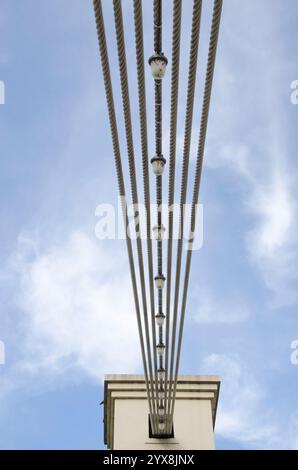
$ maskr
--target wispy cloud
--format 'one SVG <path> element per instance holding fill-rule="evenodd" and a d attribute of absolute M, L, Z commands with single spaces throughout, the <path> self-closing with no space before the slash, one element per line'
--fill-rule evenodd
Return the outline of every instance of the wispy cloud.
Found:
<path fill-rule="evenodd" d="M 93 379 L 101 381 L 104 373 L 113 372 L 135 371 L 139 364 L 139 347 L 137 339 L 136 325 L 131 297 L 130 280 L 124 263 L 119 262 L 118 256 L 113 255 L 97 241 L 88 237 L 84 231 L 79 230 L 70 234 L 69 238 L 58 244 L 50 246 L 42 252 L 37 241 L 27 236 L 20 236 L 18 250 L 14 258 L 14 268 L 19 276 L 20 288 L 17 300 L 19 308 L 23 313 L 22 329 L 24 340 L 23 349 L 23 359 L 18 364 L 18 369 L 32 374 L 43 373 L 62 375 L 65 371 L 86 374 Z"/>
<path fill-rule="evenodd" d="M 195 302 L 196 310 L 193 314 L 193 319 L 200 324 L 231 324 L 240 323 L 246 320 L 249 316 L 249 310 L 245 302 L 242 301 L 241 298 L 236 297 L 230 298 L 220 298 L 212 293 L 207 288 L 201 288 L 199 297 L 195 297 Z"/>
<path fill-rule="evenodd" d="M 295 433 L 297 430 L 297 424 L 293 416 L 290 424 L 288 421 L 287 429 L 282 430 L 283 426 L 282 419 L 279 420 L 275 414 L 266 403 L 267 396 L 265 390 L 258 382 L 249 368 L 245 366 L 242 358 L 233 357 L 223 354 L 211 354 L 204 359 L 202 366 L 203 372 L 210 373 L 210 370 L 220 375 L 222 380 L 217 420 L 216 425 L 216 432 L 226 438 L 243 443 L 254 448 L 270 449 L 285 448 L 295 448 L 296 442 Z"/>
<path fill-rule="evenodd" d="M 275 293 L 275 297 L 272 302 L 272 306 L 280 306 L 290 304 L 296 302 L 298 297 L 295 286 L 298 278 L 297 261 L 298 263 L 298 243 L 295 235 L 297 232 L 297 206 L 292 193 L 289 180 L 277 173 L 272 179 L 270 186 L 267 190 L 259 189 L 255 188 L 250 206 L 252 211 L 255 215 L 258 222 L 254 228 L 248 233 L 247 240 L 247 245 L 252 259 L 258 267 L 264 278 L 268 288 Z"/>
<path fill-rule="evenodd" d="M 292 304 L 298 300 L 294 284 L 298 277 L 297 206 L 297 175 L 293 160 L 294 149 L 289 143 L 287 133 L 291 126 L 289 119 L 290 98 L 283 92 L 289 88 L 286 76 L 281 74 L 289 68 L 289 58 L 284 58 L 284 45 L 280 38 L 276 19 L 281 5 L 277 1 L 273 5 L 275 15 L 269 15 L 266 29 L 268 35 L 270 31 L 270 48 L 265 42 L 257 21 L 243 38 L 241 30 L 241 16 L 235 29 L 229 27 L 224 34 L 224 43 L 229 49 L 230 53 L 219 59 L 214 93 L 216 112 L 212 115 L 205 162 L 208 168 L 218 172 L 231 187 L 236 201 L 241 202 L 245 221 L 241 228 L 251 264 L 259 271 L 267 287 L 272 292 L 271 305 L 275 307 Z M 251 14 L 252 5 L 246 3 L 242 12 L 243 18 Z M 261 12 L 255 15 L 261 19 L 266 5 L 260 3 L 257 7 Z M 271 57 L 272 44 L 276 44 L 277 58 Z M 256 72 L 253 78 L 249 73 L 249 67 L 253 67 Z M 241 67 L 235 69 L 235 64 L 241 57 Z M 266 57 L 266 67 L 264 67 L 264 57 Z M 275 67 L 278 58 L 279 68 Z"/>
<path fill-rule="evenodd" d="M 298 277 L 297 263 L 298 259 L 298 243 L 296 238 L 297 228 L 297 204 L 295 198 L 295 190 L 292 177 L 279 160 L 268 161 L 268 165 L 262 172 L 255 162 L 252 149 L 244 145 L 231 143 L 215 150 L 216 160 L 209 159 L 208 165 L 212 168 L 228 170 L 235 183 L 235 188 L 239 191 L 244 213 L 251 216 L 251 222 L 247 224 L 244 234 L 246 247 L 252 264 L 259 270 L 268 289 L 275 293 L 270 306 L 276 307 L 291 304 L 297 301 L 296 289 L 294 284 Z"/>

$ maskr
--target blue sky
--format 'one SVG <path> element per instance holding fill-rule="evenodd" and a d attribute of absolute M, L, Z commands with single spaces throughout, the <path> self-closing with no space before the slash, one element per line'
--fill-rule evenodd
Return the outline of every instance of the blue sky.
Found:
<path fill-rule="evenodd" d="M 140 357 L 124 241 L 100 241 L 95 237 L 96 207 L 101 203 L 115 203 L 117 196 L 113 157 L 100 69 L 96 33 L 91 0 L 53 0 L 49 2 L 33 0 L 0 0 L 0 78 L 5 84 L 6 103 L 0 106 L 1 177 L 0 212 L 2 224 L 0 252 L 0 339 L 5 345 L 6 363 L 0 366 L 0 449 L 102 449 L 102 384 L 104 373 L 141 372 Z M 298 366 L 291 364 L 291 343 L 298 338 L 297 313 L 298 242 L 297 237 L 297 107 L 290 102 L 291 82 L 297 78 L 298 34 L 296 24 L 298 6 L 296 0 L 225 0 L 224 6 L 201 192 L 201 202 L 204 206 L 204 243 L 202 249 L 194 254 L 185 329 L 181 373 L 220 374 L 222 383 L 216 430 L 216 443 L 218 449 L 298 448 L 298 405 L 297 388 Z M 201 80 L 205 69 L 206 41 L 209 28 L 211 0 L 206 0 L 204 5 L 190 177 L 192 183 L 200 112 Z M 178 164 L 181 159 L 191 1 L 184 1 L 178 149 Z M 124 9 L 126 30 L 129 43 L 127 51 L 129 64 L 135 62 L 132 21 L 132 1 L 126 1 Z M 116 51 L 110 1 L 104 0 L 110 50 Z M 170 36 L 171 16 L 165 17 L 164 52 L 170 57 Z M 152 31 L 148 20 L 145 27 L 146 56 L 151 55 Z M 111 61 L 117 104 L 120 99 L 114 51 Z M 147 73 L 148 113 L 152 111 L 152 79 Z M 131 96 L 137 96 L 133 65 L 129 69 Z M 169 106 L 169 72 L 165 79 L 164 105 Z M 165 111 L 164 128 L 166 157 L 168 115 Z M 151 2 L 146 2 L 145 18 L 151 18 Z M 153 143 L 153 122 L 149 121 L 149 141 Z M 138 122 L 136 101 L 132 107 L 134 123 Z M 139 148 L 138 127 L 135 123 L 136 148 Z M 119 124 L 122 119 L 119 106 Z"/>

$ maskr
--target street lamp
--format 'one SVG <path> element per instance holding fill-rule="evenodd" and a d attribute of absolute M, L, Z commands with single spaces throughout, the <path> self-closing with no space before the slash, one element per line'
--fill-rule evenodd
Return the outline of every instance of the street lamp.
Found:
<path fill-rule="evenodd" d="M 155 315 L 156 323 L 158 327 L 162 327 L 164 324 L 165 319 L 165 315 L 163 313 L 159 313 Z"/>
<path fill-rule="evenodd" d="M 155 284 L 157 289 L 163 289 L 165 282 L 165 278 L 163 274 L 155 276 Z"/>
<path fill-rule="evenodd" d="M 163 419 L 160 419 L 158 425 L 160 431 L 164 431 L 165 429 L 165 423 Z"/>
<path fill-rule="evenodd" d="M 155 225 L 152 230 L 153 230 L 153 232 L 155 240 L 159 241 L 163 240 L 164 234 L 166 230 L 164 226 L 163 225 L 159 226 L 160 225 Z"/>
<path fill-rule="evenodd" d="M 161 176 L 163 173 L 166 162 L 166 159 L 162 156 L 164 155 L 155 155 L 151 160 L 151 162 L 154 174 L 157 176 Z"/>
<path fill-rule="evenodd" d="M 158 343 L 156 347 L 157 353 L 159 356 L 163 356 L 165 349 L 165 345 L 161 342 Z"/>
<path fill-rule="evenodd" d="M 166 57 L 165 57 L 163 53 L 154 53 L 149 59 L 149 64 L 151 68 L 151 72 L 154 79 L 157 80 L 161 80 L 164 76 L 166 71 L 166 67 L 168 63 L 168 61 Z"/>
<path fill-rule="evenodd" d="M 161 381 L 164 380 L 165 376 L 165 369 L 162 367 L 160 367 L 157 372 L 158 379 Z"/>

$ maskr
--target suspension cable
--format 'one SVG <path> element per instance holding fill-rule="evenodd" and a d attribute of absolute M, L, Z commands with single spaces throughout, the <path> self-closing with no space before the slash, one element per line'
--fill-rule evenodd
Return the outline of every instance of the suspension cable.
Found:
<path fill-rule="evenodd" d="M 162 223 L 162 173 L 158 172 L 156 175 L 156 191 L 157 213 L 157 226 L 155 226 L 157 243 L 157 262 L 158 272 L 157 276 L 158 302 L 158 311 L 157 316 L 160 320 L 158 324 L 158 335 L 159 341 L 156 347 L 158 354 L 158 383 L 158 398 L 159 396 L 158 409 L 159 420 L 158 424 L 159 434 L 163 434 L 165 430 L 164 401 L 165 398 L 163 356 L 165 348 L 163 341 L 163 289 L 164 285 L 163 264 L 163 233 L 164 229 Z M 162 77 L 154 75 L 155 106 L 155 151 L 157 159 L 163 159 L 162 154 Z M 164 57 L 162 50 L 162 0 L 153 0 L 154 29 L 154 49 L 155 57 L 159 60 Z"/>
<path fill-rule="evenodd" d="M 172 45 L 171 87 L 170 131 L 169 152 L 169 170 L 168 215 L 168 234 L 167 257 L 167 276 L 166 306 L 165 361 L 165 409 L 167 409 L 168 375 L 169 349 L 170 316 L 171 304 L 172 253 L 173 245 L 173 211 L 175 187 L 176 146 L 177 125 L 178 105 L 179 78 L 180 58 L 181 21 L 182 5 L 182 0 L 174 0 L 173 9 L 173 22 Z"/>
<path fill-rule="evenodd" d="M 186 263 L 184 282 L 179 332 L 174 384 L 174 391 L 171 406 L 171 421 L 173 417 L 175 402 L 180 359 L 185 313 L 191 263 L 196 222 L 197 210 L 204 154 L 210 105 L 213 79 L 220 25 L 223 0 L 214 0 L 213 14 L 210 38 L 206 76 L 202 110 L 196 166 L 191 213 L 191 223 Z"/>
<path fill-rule="evenodd" d="M 191 40 L 189 61 L 188 84 L 185 123 L 183 157 L 181 188 L 180 201 L 179 224 L 179 233 L 177 245 L 176 271 L 175 282 L 175 286 L 174 305 L 172 331 L 171 354 L 169 382 L 169 388 L 168 413 L 170 413 L 170 409 L 173 380 L 175 348 L 179 298 L 180 278 L 182 255 L 182 251 L 184 228 L 184 211 L 186 199 L 189 163 L 189 158 L 191 141 L 193 114 L 194 98 L 198 56 L 198 50 L 200 31 L 202 0 L 194 0 L 193 8 L 192 25 Z M 171 420 L 168 420 L 168 426 L 171 426 Z"/>
<path fill-rule="evenodd" d="M 177 118 L 178 109 L 182 0 L 173 0 L 172 60 L 169 157 L 168 220 L 167 269 L 166 316 L 163 312 L 163 289 L 166 279 L 163 274 L 163 234 L 165 229 L 162 224 L 162 175 L 166 161 L 162 154 L 162 79 L 168 62 L 162 51 L 162 0 L 153 0 L 154 38 L 154 53 L 149 60 L 154 81 L 155 121 L 155 154 L 151 161 L 156 178 L 157 224 L 153 229 L 157 243 L 157 276 L 153 279 L 153 256 L 151 234 L 150 190 L 148 156 L 146 93 L 144 63 L 144 52 L 142 0 L 133 0 L 134 10 L 135 41 L 137 66 L 138 96 L 144 194 L 146 218 L 148 275 L 150 292 L 151 336 L 150 335 L 147 305 L 145 273 L 139 216 L 139 206 L 127 66 L 125 41 L 121 0 L 113 0 L 119 69 L 131 192 L 134 211 L 134 220 L 143 314 L 142 322 L 137 279 L 127 209 L 126 194 L 110 70 L 101 0 L 93 0 L 100 54 L 111 132 L 117 179 L 124 225 L 126 229 L 126 242 L 138 328 L 152 431 L 155 436 L 171 434 L 175 404 L 188 289 L 197 217 L 197 212 L 214 72 L 222 9 L 223 0 L 214 0 L 212 20 L 199 135 L 191 211 L 190 232 L 187 244 L 187 249 L 179 324 L 178 330 L 178 317 L 184 229 L 185 206 L 187 193 L 192 129 L 202 6 L 202 0 L 193 0 L 192 25 L 189 60 L 181 184 L 179 214 L 179 233 L 177 247 L 171 342 L 170 339 L 171 309 L 172 256 L 173 252 L 173 216 L 175 188 Z M 157 287 L 157 315 L 155 308 L 154 279 Z M 164 321 L 166 321 L 165 338 L 164 342 Z M 158 345 L 155 321 L 158 328 Z M 143 323 L 145 331 L 145 338 L 143 332 Z"/>
<path fill-rule="evenodd" d="M 148 159 L 147 115 L 146 104 L 146 91 L 145 82 L 144 59 L 143 26 L 142 0 L 134 0 L 134 12 L 135 34 L 138 89 L 139 112 L 141 140 L 144 195 L 144 200 L 146 213 L 147 245 L 148 270 L 149 276 L 150 299 L 151 305 L 151 323 L 152 335 L 153 357 L 155 388 L 155 393 L 156 407 L 158 402 L 157 389 L 158 380 L 157 375 L 157 363 L 156 340 L 155 313 L 154 279 L 153 268 L 152 240 L 151 235 L 151 221 L 150 198 L 149 168 Z M 155 423 L 155 428 L 157 427 L 157 423 Z"/>
<path fill-rule="evenodd" d="M 127 213 L 125 184 L 124 181 L 119 141 L 117 124 L 111 78 L 109 61 L 107 49 L 105 29 L 102 8 L 101 0 L 93 0 L 93 4 L 100 52 L 102 69 L 107 103 L 112 140 L 119 192 L 121 201 L 122 214 L 126 231 L 126 243 L 134 298 L 137 321 L 140 344 L 146 387 L 151 422 L 153 423 L 153 409 L 149 383 L 145 348 L 142 327 L 135 269 L 133 253 Z"/>
<path fill-rule="evenodd" d="M 129 166 L 129 175 L 130 179 L 132 200 L 134 209 L 134 218 L 136 235 L 137 251 L 143 308 L 145 332 L 147 351 L 148 364 L 150 380 L 151 392 L 153 403 L 153 411 L 155 411 L 153 375 L 152 368 L 152 361 L 150 339 L 146 292 L 143 255 L 141 235 L 141 228 L 139 222 L 139 208 L 137 184 L 135 162 L 133 137 L 131 116 L 129 90 L 128 81 L 126 57 L 126 52 L 124 36 L 123 20 L 121 0 L 113 0 L 115 22 L 117 45 L 122 97 L 124 119 L 125 127 L 127 150 Z M 154 427 L 153 421 L 151 426 Z"/>
<path fill-rule="evenodd" d="M 154 6 L 153 4 L 154 12 L 154 49 L 156 53 L 158 53 L 162 52 L 162 0 L 154 0 Z"/>

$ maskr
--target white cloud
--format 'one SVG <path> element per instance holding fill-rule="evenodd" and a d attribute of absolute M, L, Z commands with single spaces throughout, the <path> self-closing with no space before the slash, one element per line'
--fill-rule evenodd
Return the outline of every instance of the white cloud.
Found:
<path fill-rule="evenodd" d="M 255 226 L 249 233 L 249 241 L 253 246 L 254 256 L 262 258 L 273 258 L 279 254 L 279 250 L 286 247 L 292 240 L 293 230 L 297 208 L 293 195 L 294 190 L 290 177 L 279 161 L 273 159 L 264 170 L 258 167 L 248 146 L 234 142 L 211 151 L 208 166 L 214 169 L 221 169 L 225 167 L 234 177 L 238 178 L 238 190 L 240 186 L 246 198 L 242 197 L 245 207 L 256 219 Z"/>
<path fill-rule="evenodd" d="M 251 258 L 262 274 L 268 288 L 276 294 L 272 301 L 272 307 L 278 307 L 294 303 L 298 298 L 296 290 L 296 285 L 298 277 L 297 266 L 298 259 L 297 224 L 297 207 L 292 194 L 289 180 L 281 175 L 278 175 L 273 178 L 267 191 L 255 187 L 250 206 L 258 222 L 252 230 L 247 234 L 247 244 Z"/>
<path fill-rule="evenodd" d="M 271 307 L 279 307 L 297 302 L 297 295 L 295 286 L 298 276 L 297 266 L 298 256 L 298 244 L 296 236 L 297 230 L 297 217 L 298 213 L 294 195 L 292 180 L 287 171 L 278 159 L 273 159 L 264 170 L 254 161 L 252 153 L 246 145 L 231 143 L 209 152 L 217 157 L 209 159 L 208 165 L 213 169 L 220 169 L 225 168 L 234 179 L 236 188 L 241 194 L 241 199 L 245 213 L 252 217 L 251 223 L 246 225 L 245 240 L 248 254 L 252 263 L 260 272 L 268 289 L 274 294 L 271 300 Z"/>
<path fill-rule="evenodd" d="M 256 256 L 263 258 L 272 258 L 277 255 L 280 249 L 288 244 L 291 234 L 291 229 L 294 223 L 295 206 L 291 198 L 288 181 L 278 173 L 271 181 L 271 187 L 266 190 L 262 188 L 255 188 L 251 205 L 251 209 L 260 219 L 260 224 L 253 232 L 250 239 L 253 243 L 253 246 L 256 251 Z"/>
<path fill-rule="evenodd" d="M 201 324 L 212 324 L 217 323 L 232 324 L 245 321 L 249 316 L 249 311 L 247 306 L 240 298 L 222 298 L 216 297 L 205 289 L 201 289 L 200 295 L 195 300 L 195 304 L 197 307 L 193 317 L 195 321 Z"/>
<path fill-rule="evenodd" d="M 139 365 L 139 348 L 134 309 L 131 300 L 131 286 L 127 268 L 117 255 L 110 254 L 99 241 L 90 239 L 84 232 L 78 231 L 71 234 L 69 238 L 59 245 L 54 245 L 41 252 L 35 241 L 27 237 L 21 237 L 17 255 L 14 262 L 20 278 L 20 293 L 17 300 L 20 308 L 24 313 L 22 324 L 24 338 L 24 357 L 17 367 L 31 373 L 61 374 L 66 371 L 82 372 L 94 379 L 100 381 L 105 373 L 134 372 Z"/>
<path fill-rule="evenodd" d="M 243 361 L 240 362 L 237 358 L 231 357 L 224 354 L 212 354 L 203 360 L 203 370 L 219 374 L 222 380 L 216 426 L 216 432 L 226 438 L 258 447 L 267 448 L 275 447 L 278 437 L 278 428 L 275 424 L 271 424 L 272 418 L 268 417 L 264 408 L 264 400 L 265 396 L 263 391 L 251 372 L 243 367 Z"/>
<path fill-rule="evenodd" d="M 271 389 L 266 390 L 264 385 L 259 383 L 254 374 L 242 358 L 223 354 L 211 354 L 202 361 L 202 372 L 207 374 L 211 372 L 220 375 L 221 384 L 215 432 L 225 438 L 242 444 L 249 448 L 258 449 L 297 449 L 298 414 L 294 410 L 281 412 L 275 403 L 270 400 Z"/>
<path fill-rule="evenodd" d="M 216 145 L 212 144 L 206 147 L 206 164 L 209 168 L 217 170 L 225 167 L 231 174 L 231 171 L 244 178 L 248 182 L 254 182 L 254 176 L 251 172 L 251 167 L 250 163 L 251 159 L 250 150 L 248 146 L 240 143 L 231 143 L 231 142 L 219 146 L 216 142 Z"/>
<path fill-rule="evenodd" d="M 224 71 L 227 64 L 219 61 L 217 74 L 221 77 L 220 82 L 221 86 L 216 89 L 216 109 L 210 123 L 211 131 L 207 143 L 205 163 L 210 169 L 217 170 L 229 178 L 229 188 L 242 204 L 245 210 L 246 222 L 242 227 L 250 261 L 260 272 L 267 287 L 272 293 L 272 306 L 277 307 L 297 302 L 296 288 L 290 284 L 298 281 L 298 244 L 296 235 L 297 231 L 297 172 L 292 161 L 293 151 L 286 135 L 291 125 L 287 112 L 287 108 L 281 100 L 283 86 L 281 82 L 281 74 L 283 59 L 281 55 L 275 60 L 281 61 L 278 68 L 273 64 L 264 69 L 264 50 L 253 47 L 257 52 L 254 56 L 250 55 L 239 38 L 230 36 L 226 40 L 236 58 L 241 51 L 244 69 L 254 66 L 259 73 L 248 82 L 248 76 L 240 69 L 236 71 L 232 87 L 230 78 L 226 80 Z M 274 20 L 267 25 L 274 39 L 276 33 Z M 262 38 L 254 33 L 251 38 L 252 45 Z M 249 85 L 249 93 L 242 92 Z M 284 50 L 280 43 L 279 54 Z M 250 100 L 254 96 L 252 107 Z"/>

